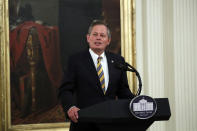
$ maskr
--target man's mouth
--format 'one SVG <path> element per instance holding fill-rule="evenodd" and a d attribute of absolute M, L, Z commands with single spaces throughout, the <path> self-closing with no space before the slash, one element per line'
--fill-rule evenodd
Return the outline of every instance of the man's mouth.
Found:
<path fill-rule="evenodd" d="M 95 45 L 101 45 L 103 43 L 99 42 L 94 42 Z"/>

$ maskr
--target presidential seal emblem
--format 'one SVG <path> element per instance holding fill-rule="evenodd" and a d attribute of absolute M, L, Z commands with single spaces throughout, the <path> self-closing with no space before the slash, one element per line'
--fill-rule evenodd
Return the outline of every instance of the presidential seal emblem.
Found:
<path fill-rule="evenodd" d="M 131 100 L 130 105 L 129 103 L 129 107 L 130 111 L 133 115 L 134 116 L 139 119 L 148 119 L 155 115 L 155 114 L 157 110 L 157 106 L 156 101 L 152 98 L 148 96 L 143 95 L 139 95 L 141 96 L 138 96 Z"/>

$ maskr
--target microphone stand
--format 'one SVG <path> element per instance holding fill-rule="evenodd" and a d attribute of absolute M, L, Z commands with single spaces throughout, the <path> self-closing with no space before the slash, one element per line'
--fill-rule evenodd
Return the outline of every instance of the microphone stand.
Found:
<path fill-rule="evenodd" d="M 124 64 L 127 66 L 127 71 L 134 72 L 136 75 L 138 79 L 139 85 L 138 92 L 137 90 L 136 96 L 139 96 L 141 92 L 142 87 L 142 83 L 140 75 L 136 69 L 134 67 L 127 63 Z"/>

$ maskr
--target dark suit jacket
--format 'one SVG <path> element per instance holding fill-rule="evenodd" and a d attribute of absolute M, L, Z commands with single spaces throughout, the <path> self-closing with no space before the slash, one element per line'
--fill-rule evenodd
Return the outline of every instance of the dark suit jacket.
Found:
<path fill-rule="evenodd" d="M 107 100 L 114 99 L 117 97 L 120 99 L 122 98 L 127 99 L 132 99 L 134 96 L 131 92 L 128 85 L 127 77 L 126 72 L 117 68 L 114 63 L 119 62 L 124 63 L 124 58 L 119 55 L 114 54 L 107 52 L 105 52 L 107 58 L 109 74 L 109 82 L 107 90 L 105 94 L 103 93 L 97 72 L 91 56 L 88 49 L 84 51 L 74 55 L 69 58 L 67 71 L 65 73 L 61 87 L 59 89 L 59 95 L 61 99 L 62 105 L 64 109 L 65 113 L 67 113 L 68 109 L 72 106 L 74 105 L 81 109 Z M 74 102 L 73 95 L 74 91 L 75 93 L 75 100 Z"/>

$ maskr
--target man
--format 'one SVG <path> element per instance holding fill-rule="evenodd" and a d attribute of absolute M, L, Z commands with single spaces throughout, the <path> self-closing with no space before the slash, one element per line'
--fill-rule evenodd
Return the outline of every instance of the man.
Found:
<path fill-rule="evenodd" d="M 90 26 L 88 32 L 87 37 L 87 41 L 89 44 L 89 49 L 74 55 L 69 58 L 67 71 L 63 79 L 63 83 L 59 90 L 59 95 L 61 99 L 64 110 L 71 121 L 71 125 L 70 130 L 75 131 L 88 131 L 86 130 L 96 131 L 97 129 L 95 125 L 89 123 L 85 124 L 78 123 L 78 111 L 84 108 L 104 101 L 118 98 L 119 99 L 123 98 L 126 99 L 131 99 L 135 96 L 131 92 L 128 85 L 126 73 L 115 66 L 116 62 L 124 63 L 123 57 L 105 51 L 106 47 L 110 44 L 111 38 L 110 30 L 106 24 L 102 21 L 98 20 L 94 20 Z M 75 101 L 74 103 L 73 94 L 75 94 Z"/>

